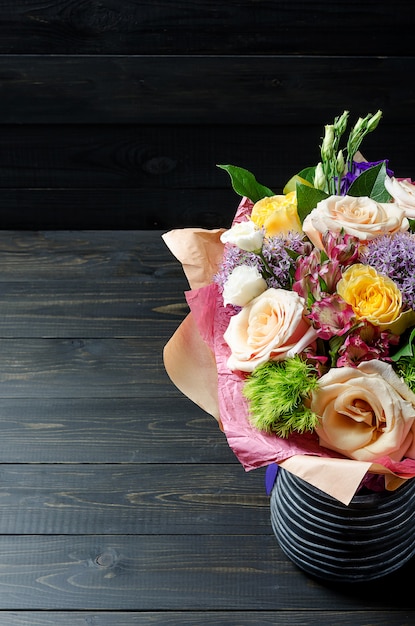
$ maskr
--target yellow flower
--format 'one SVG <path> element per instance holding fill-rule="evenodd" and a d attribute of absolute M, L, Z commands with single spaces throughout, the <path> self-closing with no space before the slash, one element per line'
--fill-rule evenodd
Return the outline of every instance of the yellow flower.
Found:
<path fill-rule="evenodd" d="M 358 319 L 365 319 L 376 326 L 384 326 L 389 324 L 399 317 L 402 307 L 402 298 L 400 290 L 391 279 L 378 273 L 373 267 L 361 264 L 356 264 L 349 267 L 344 273 L 337 285 L 337 292 L 345 301 L 351 305 Z"/>
<path fill-rule="evenodd" d="M 298 215 L 297 210 L 296 193 L 293 191 L 285 195 L 277 195 L 264 198 L 255 203 L 252 210 L 251 219 L 254 222 L 260 227 L 264 227 L 267 236 L 274 236 L 280 234 L 285 234 L 291 231 L 302 232 L 301 224 Z"/>

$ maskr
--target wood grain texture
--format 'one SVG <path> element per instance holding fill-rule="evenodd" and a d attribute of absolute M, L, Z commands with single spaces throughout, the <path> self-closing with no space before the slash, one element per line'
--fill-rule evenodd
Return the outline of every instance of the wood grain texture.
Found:
<path fill-rule="evenodd" d="M 38 281 L 22 283 L 5 283 L 0 304 L 0 338 L 28 336 L 29 329 L 32 337 L 68 337 L 78 338 L 83 335 L 92 333 L 97 337 L 146 337 L 150 326 L 154 322 L 158 334 L 172 333 L 189 310 L 183 295 L 186 284 L 184 280 L 161 279 L 154 276 L 144 275 L 143 280 L 132 283 L 121 281 L 112 283 L 103 281 L 80 285 L 73 281 L 68 285 L 59 280 L 40 285 Z"/>
<path fill-rule="evenodd" d="M 297 125 L 200 125 L 195 128 L 187 125 L 83 125 L 77 124 L 53 126 L 25 125 L 0 125 L 0 189 L 26 189 L 46 191 L 51 188 L 89 190 L 93 189 L 118 190 L 123 200 L 118 203 L 121 211 L 124 200 L 123 191 L 132 190 L 136 195 L 136 212 L 141 214 L 150 198 L 150 192 L 168 192 L 170 201 L 177 205 L 181 204 L 184 190 L 199 190 L 199 202 L 203 203 L 205 194 L 212 189 L 230 190 L 229 179 L 224 171 L 215 166 L 219 163 L 239 165 L 254 172 L 262 182 L 279 194 L 293 173 L 319 160 L 319 145 L 325 128 L 318 124 L 311 124 L 301 128 Z M 384 116 L 375 132 L 366 137 L 363 145 L 366 158 L 371 161 L 388 158 L 390 167 L 397 175 L 405 177 L 414 173 L 415 166 L 411 141 L 403 141 L 400 122 Z M 414 124 L 406 124 L 405 135 L 413 136 L 415 132 Z M 354 109 L 349 116 L 356 120 L 359 113 Z M 116 203 L 116 193 L 110 193 L 111 202 Z M 104 193 L 98 196 L 105 207 Z M 180 216 L 180 205 L 174 208 Z M 166 209 L 166 201 L 159 205 Z M 220 211 L 227 209 L 221 205 Z M 229 195 L 231 200 L 237 197 Z"/>
<path fill-rule="evenodd" d="M 129 0 L 122 3 L 72 0 L 56 0 L 46 3 L 36 0 L 18 0 L 4 3 L 0 33 L 0 52 L 70 54 L 74 48 L 81 54 L 89 53 L 98 54 L 107 51 L 117 54 L 172 54 L 222 53 L 231 54 L 247 52 L 258 54 L 337 54 L 340 49 L 350 51 L 351 41 L 361 54 L 373 55 L 392 54 L 412 54 L 411 40 L 414 23 L 413 7 L 403 0 L 391 4 L 368 0 L 363 4 L 355 0 L 351 0 L 346 4 L 324 1 L 274 2 L 267 0 L 228 0 L 225 4 L 215 0 L 184 1 L 180 0 L 141 2 L 137 0 Z M 327 35 L 334 32 L 336 37 Z"/>
<path fill-rule="evenodd" d="M 223 172 L 217 172 L 216 163 L 233 163 L 251 170 L 268 186 L 279 194 L 289 178 L 303 167 L 317 162 L 323 126 L 347 108 L 356 117 L 382 108 L 385 124 L 368 149 L 373 145 L 373 160 L 389 158 L 397 175 L 410 178 L 415 170 L 415 159 L 412 146 L 414 89 L 408 77 L 415 71 L 412 38 L 415 22 L 415 9 L 403 0 L 392 5 L 374 0 L 333 3 L 328 0 L 312 1 L 230 0 L 224 4 L 214 0 L 139 1 L 21 0 L 2 3 L 0 29 L 0 229 L 164 229 L 197 226 L 207 228 L 230 225 L 235 201 Z"/>
<path fill-rule="evenodd" d="M 181 466 L 179 472 L 166 472 L 166 463 L 147 463 L 143 461 L 129 464 L 47 465 L 8 465 L 1 468 L 2 496 L 0 500 L 0 534 L 83 535 L 107 534 L 166 535 L 196 535 L 227 534 L 231 527 L 236 535 L 269 533 L 270 527 L 269 500 L 265 493 L 263 471 L 245 473 L 239 464 L 195 463 Z M 156 439 L 151 447 L 158 445 Z"/>
<path fill-rule="evenodd" d="M 322 623 L 396 625 L 410 624 L 415 608 L 410 594 L 402 597 L 403 582 L 413 577 L 414 560 L 382 583 L 389 593 L 379 594 L 379 583 L 348 587 L 317 581 L 300 572 L 281 551 L 270 527 L 269 502 L 264 490 L 265 468 L 245 473 L 215 421 L 176 390 L 166 376 L 161 359 L 161 348 L 185 313 L 176 306 L 183 298 L 184 276 L 157 231 L 97 231 L 0 231 L 0 433 L 0 622 L 12 626 L 157 624 L 180 626 L 184 624 L 246 626 L 277 623 L 286 626 Z M 140 315 L 134 315 L 134 293 L 140 304 Z"/>
<path fill-rule="evenodd" d="M 39 190 L 25 189 L 0 191 L 0 227 L 7 229 L 12 228 L 26 230 L 83 229 L 156 229 L 169 230 L 175 228 L 193 227 L 214 228 L 221 226 L 229 228 L 240 198 L 231 189 L 230 184 L 226 190 L 209 189 L 203 192 L 192 189 L 169 190 L 111 189 L 43 189 Z"/>
<path fill-rule="evenodd" d="M 182 268 L 163 242 L 162 237 L 163 231 L 158 230 L 146 231 L 78 231 L 74 232 L 66 231 L 45 232 L 37 230 L 25 232 L 15 231 L 0 231 L 0 253 L 2 261 L 0 276 L 0 282 L 19 281 L 27 282 L 60 280 L 67 284 L 69 280 L 79 284 L 90 284 L 95 281 L 104 279 L 109 282 L 128 281 L 132 284 L 145 280 L 165 280 L 167 285 L 169 281 L 179 279 L 184 286 Z"/>
<path fill-rule="evenodd" d="M 268 611 L 259 609 L 254 611 L 182 611 L 154 612 L 150 611 L 106 612 L 83 611 L 59 612 L 50 611 L 46 612 L 26 611 L 13 612 L 9 611 L 0 611 L 0 618 L 9 626 L 58 626 L 196 626 L 281 626 L 319 626 L 327 620 L 328 624 L 334 623 L 340 626 L 411 626 L 415 619 L 415 611 L 397 611 L 393 614 L 375 610 L 349 611 L 345 613 L 335 610 L 321 611 L 287 610 Z"/>
<path fill-rule="evenodd" d="M 171 464 L 218 463 L 233 463 L 237 462 L 215 420 L 172 388 L 168 397 L 142 397 L 120 398 L 104 397 L 64 398 L 44 396 L 37 398 L 17 398 L 1 397 L 0 422 L 2 437 L 1 460 L 5 463 L 161 463 Z"/>
<path fill-rule="evenodd" d="M 86 124 L 207 124 L 263 124 L 265 118 L 268 124 L 294 124 L 300 128 L 311 124 L 325 124 L 345 109 L 366 113 L 380 108 L 391 122 L 413 123 L 413 89 L 411 83 L 402 83 L 401 77 L 414 73 L 415 57 L 380 57 L 338 56 L 335 61 L 327 56 L 265 56 L 239 55 L 219 58 L 211 55 L 189 56 L 159 55 L 137 56 L 9 55 L 0 57 L 0 72 L 3 88 L 0 104 L 0 117 L 3 124 L 64 124 L 74 122 Z M 376 83 L 367 79 L 372 75 L 376 75 Z"/>
<path fill-rule="evenodd" d="M 410 595 L 403 598 L 399 592 L 403 577 L 392 576 L 387 580 L 390 597 L 379 593 L 379 585 L 360 585 L 347 593 L 343 585 L 325 585 L 313 584 L 288 561 L 272 535 L 237 536 L 231 535 L 141 536 L 98 535 L 92 536 L 0 536 L 0 609 L 53 609 L 114 610 L 167 611 L 200 610 L 201 605 L 207 610 L 298 610 L 298 599 L 309 610 L 324 610 L 349 611 L 357 606 L 362 610 L 379 610 L 394 607 L 398 611 L 413 610 L 413 601 Z M 406 577 L 413 575 L 414 564 L 405 567 Z"/>

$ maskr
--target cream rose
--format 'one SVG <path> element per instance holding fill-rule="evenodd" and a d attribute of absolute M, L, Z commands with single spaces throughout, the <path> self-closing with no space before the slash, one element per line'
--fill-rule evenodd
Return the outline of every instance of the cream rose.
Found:
<path fill-rule="evenodd" d="M 366 241 L 382 235 L 408 230 L 409 223 L 403 210 L 394 203 L 379 203 L 367 197 L 355 197 L 347 196 L 331 196 L 324 200 L 320 201 L 303 222 L 303 230 L 316 247 L 323 249 L 322 236 L 327 231 L 338 233 L 342 231 L 358 238 L 362 241 Z"/>
<path fill-rule="evenodd" d="M 252 220 L 246 220 L 248 221 L 241 222 L 235 225 L 223 233 L 220 238 L 221 242 L 225 244 L 229 243 L 234 245 L 245 251 L 253 252 L 257 252 L 261 250 L 264 236 L 262 231 Z"/>
<path fill-rule="evenodd" d="M 224 285 L 223 296 L 225 306 L 231 304 L 238 306 L 244 306 L 267 289 L 267 284 L 258 269 L 254 267 L 246 265 L 236 266 L 229 276 Z"/>
<path fill-rule="evenodd" d="M 394 177 L 386 177 L 385 182 L 385 187 L 394 200 L 394 201 L 404 212 L 407 218 L 415 219 L 415 184 L 408 180 L 402 179 L 399 180 Z"/>
<path fill-rule="evenodd" d="M 310 407 L 320 418 L 320 423 L 316 430 L 322 446 L 340 453 L 352 459 L 369 462 L 373 462 L 384 456 L 388 456 L 395 461 L 399 461 L 406 457 L 415 458 L 415 395 L 399 377 L 388 363 L 376 360 L 361 363 L 357 368 L 347 367 L 333 368 L 320 379 L 318 389 L 312 392 Z"/>
<path fill-rule="evenodd" d="M 270 360 L 281 360 L 302 350 L 315 339 L 315 332 L 305 317 L 305 300 L 296 293 L 280 289 L 269 288 L 246 306 L 237 314 L 231 318 L 227 329 L 224 334 L 224 338 L 231 350 L 231 355 L 228 360 L 228 367 L 232 370 L 251 372 L 259 365 Z"/>

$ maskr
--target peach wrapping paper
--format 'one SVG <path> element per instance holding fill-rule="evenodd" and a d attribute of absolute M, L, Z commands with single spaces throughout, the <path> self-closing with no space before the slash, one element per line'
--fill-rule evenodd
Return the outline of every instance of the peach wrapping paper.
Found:
<path fill-rule="evenodd" d="M 409 459 L 395 464 L 388 459 L 380 459 L 376 466 L 370 463 L 346 459 L 321 448 L 315 435 L 293 435 L 286 440 L 253 428 L 248 419 L 248 405 L 241 393 L 245 374 L 230 371 L 226 365 L 230 350 L 222 336 L 229 322 L 230 310 L 225 308 L 217 287 L 211 281 L 222 259 L 224 246 L 220 241 L 220 236 L 224 229 L 178 229 L 164 234 L 162 238 L 175 257 L 182 263 L 190 288 L 185 295 L 191 311 L 165 346 L 163 356 L 166 370 L 170 378 L 179 390 L 218 421 L 227 438 L 227 442 L 247 472 L 274 462 L 347 505 L 358 489 L 367 471 L 384 474 L 387 489 L 395 489 L 404 479 L 415 477 L 415 461 Z M 238 208 L 234 223 L 248 216 L 253 204 L 244 197 Z"/>

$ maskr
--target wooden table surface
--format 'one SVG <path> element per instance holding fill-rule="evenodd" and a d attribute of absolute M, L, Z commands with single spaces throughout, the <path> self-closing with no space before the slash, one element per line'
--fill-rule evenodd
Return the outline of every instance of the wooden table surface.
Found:
<path fill-rule="evenodd" d="M 404 583 L 415 578 L 415 561 L 382 581 L 365 585 L 341 585 L 318 582 L 297 569 L 282 553 L 272 533 L 263 470 L 246 473 L 235 459 L 215 421 L 175 390 L 163 369 L 162 348 L 187 312 L 182 292 L 188 287 L 178 263 L 166 248 L 158 231 L 0 231 L 0 626 L 133 626 L 137 625 L 182 626 L 299 626 L 306 625 L 401 626 L 415 624 L 415 599 Z"/>

